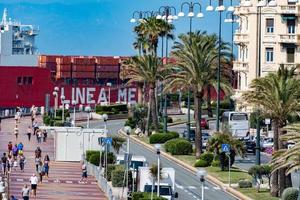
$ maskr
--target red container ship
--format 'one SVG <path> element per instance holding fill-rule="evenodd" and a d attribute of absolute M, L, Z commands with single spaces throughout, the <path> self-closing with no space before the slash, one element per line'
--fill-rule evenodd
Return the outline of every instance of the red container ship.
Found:
<path fill-rule="evenodd" d="M 39 30 L 31 25 L 24 25 L 18 22 L 15 22 L 7 18 L 7 11 L 5 8 L 0 26 L 0 90 L 2 94 L 0 97 L 0 109 L 19 107 L 43 106 L 47 105 L 51 106 L 55 103 L 53 94 L 54 88 L 58 88 L 58 96 L 65 96 L 64 104 L 70 104 L 74 101 L 79 105 L 90 105 L 114 103 L 128 103 L 132 104 L 136 103 L 137 97 L 137 89 L 134 85 L 125 87 L 123 81 L 119 79 L 120 69 L 121 57 L 85 56 L 40 55 L 39 56 L 34 42 Z"/>

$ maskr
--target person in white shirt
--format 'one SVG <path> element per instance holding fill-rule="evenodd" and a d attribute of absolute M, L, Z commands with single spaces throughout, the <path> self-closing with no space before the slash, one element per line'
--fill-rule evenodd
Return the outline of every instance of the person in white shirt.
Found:
<path fill-rule="evenodd" d="M 38 181 L 38 179 L 34 173 L 33 176 L 30 177 L 30 179 L 32 194 L 35 198 L 36 197 L 36 193 Z"/>
<path fill-rule="evenodd" d="M 27 185 L 26 183 L 22 189 L 22 194 L 23 200 L 29 200 L 29 197 L 30 189 Z"/>

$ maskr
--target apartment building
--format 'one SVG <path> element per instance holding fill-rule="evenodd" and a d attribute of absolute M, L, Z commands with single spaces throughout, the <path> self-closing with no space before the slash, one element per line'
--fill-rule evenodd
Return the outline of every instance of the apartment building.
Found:
<path fill-rule="evenodd" d="M 240 5 L 236 7 L 234 13 L 238 17 L 239 26 L 234 35 L 234 42 L 237 46 L 238 50 L 238 55 L 234 63 L 233 68 L 237 73 L 237 88 L 235 96 L 237 100 L 240 99 L 242 92 L 247 90 L 251 81 L 257 77 L 264 76 L 271 72 L 275 72 L 281 64 L 291 67 L 300 63 L 300 24 L 299 20 L 300 10 L 300 5 L 297 0 L 276 0 L 268 1 L 246 0 L 241 0 Z"/>

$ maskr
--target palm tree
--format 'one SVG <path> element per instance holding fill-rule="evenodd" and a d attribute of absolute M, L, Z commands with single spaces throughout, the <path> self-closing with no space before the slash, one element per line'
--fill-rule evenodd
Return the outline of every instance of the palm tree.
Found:
<path fill-rule="evenodd" d="M 151 55 L 146 55 L 142 56 L 135 56 L 131 58 L 125 62 L 121 65 L 125 67 L 123 68 L 129 70 L 124 74 L 126 79 L 129 79 L 128 84 L 132 83 L 133 82 L 142 82 L 144 81 L 149 87 L 149 106 L 148 108 L 150 112 L 147 122 L 146 130 L 150 129 L 149 128 L 150 115 L 151 113 L 152 118 L 151 118 L 154 125 L 155 131 L 158 131 L 158 120 L 157 115 L 155 90 L 156 86 L 157 80 L 162 79 L 162 64 L 161 59 L 158 58 Z"/>
<path fill-rule="evenodd" d="M 266 77 L 258 78 L 253 80 L 248 91 L 242 95 L 245 101 L 250 104 L 261 109 L 264 116 L 271 118 L 274 126 L 274 151 L 276 152 L 281 149 L 283 149 L 283 143 L 279 141 L 279 136 L 283 134 L 283 127 L 287 124 L 287 120 L 288 116 L 294 113 L 299 110 L 300 90 L 300 80 L 295 77 L 295 72 L 298 67 L 294 67 L 289 69 L 281 65 L 276 73 L 269 73 Z M 284 169 L 273 171 L 272 178 L 272 185 L 271 192 L 272 196 L 277 196 L 281 194 L 285 187 L 285 180 Z"/>
<path fill-rule="evenodd" d="M 149 50 L 151 54 L 156 56 L 157 54 L 157 50 L 159 38 L 159 36 L 165 35 L 169 33 L 174 29 L 174 25 L 170 24 L 166 21 L 161 19 L 156 19 L 156 17 L 151 17 L 146 19 L 142 19 L 138 25 L 134 28 L 134 32 L 139 36 L 140 36 L 145 40 L 146 40 L 149 46 Z"/>
<path fill-rule="evenodd" d="M 205 92 L 207 86 L 217 86 L 216 71 L 216 67 L 214 64 L 218 58 L 218 48 L 216 45 L 215 41 L 211 41 L 209 36 L 204 32 L 197 32 L 189 34 L 183 34 L 179 36 L 180 42 L 175 42 L 171 56 L 176 62 L 171 68 L 172 72 L 167 75 L 167 86 L 164 90 L 176 89 L 174 88 L 180 89 L 184 87 L 190 88 L 193 92 L 194 96 L 195 118 L 196 124 L 196 137 L 195 141 L 196 151 L 196 157 L 199 158 L 202 150 L 202 136 L 200 122 L 202 112 L 201 108 Z M 225 59 L 228 55 L 228 44 L 222 42 L 221 49 L 221 57 Z M 224 91 L 230 92 L 230 84 L 225 80 L 221 80 L 221 85 Z"/>
<path fill-rule="evenodd" d="M 153 193 L 155 186 L 155 181 L 159 180 L 158 179 L 158 165 L 157 163 L 153 163 L 150 168 L 149 170 L 152 180 L 152 186 L 151 195 L 151 199 L 153 199 Z M 159 175 L 161 179 L 162 173 L 162 169 L 160 166 L 160 173 Z"/>
<path fill-rule="evenodd" d="M 116 152 L 118 154 L 120 149 L 125 141 L 125 139 L 121 137 L 117 136 L 112 136 L 112 146 L 113 148 Z"/>

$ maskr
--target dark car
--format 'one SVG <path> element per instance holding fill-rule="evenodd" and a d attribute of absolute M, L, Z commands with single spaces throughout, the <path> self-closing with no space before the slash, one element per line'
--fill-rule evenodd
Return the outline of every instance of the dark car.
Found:
<path fill-rule="evenodd" d="M 248 153 L 253 153 L 255 156 L 255 154 L 256 148 L 255 150 L 256 145 L 255 141 L 249 140 L 245 140 L 244 142 L 247 154 Z"/>
<path fill-rule="evenodd" d="M 202 138 L 203 142 L 207 143 L 208 139 L 211 137 L 209 133 L 208 132 L 204 132 L 204 130 L 202 130 Z M 195 129 L 191 129 L 190 132 L 190 133 L 189 137 L 190 141 L 195 141 Z M 183 137 L 187 139 L 188 139 L 188 132 L 186 129 L 183 133 Z"/>

